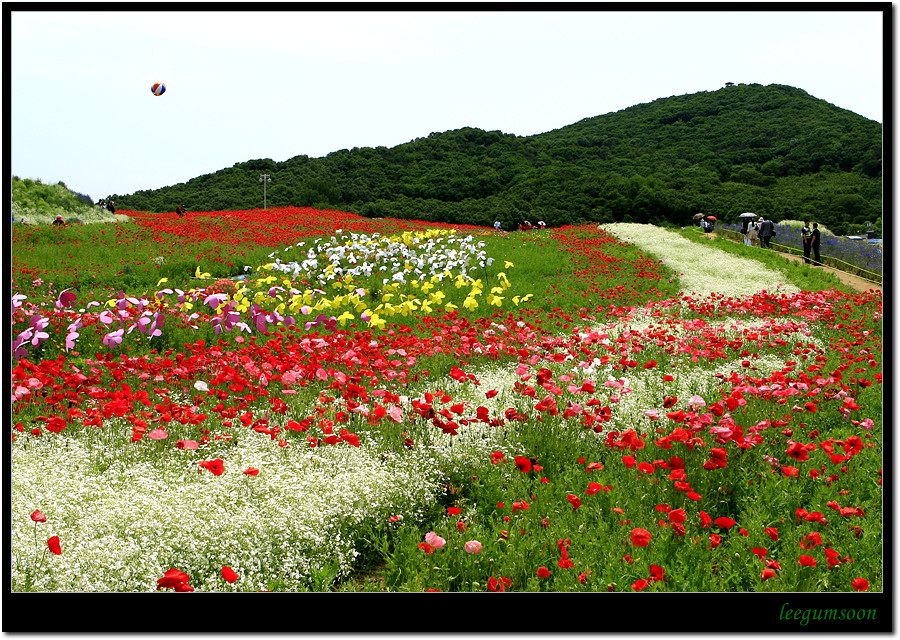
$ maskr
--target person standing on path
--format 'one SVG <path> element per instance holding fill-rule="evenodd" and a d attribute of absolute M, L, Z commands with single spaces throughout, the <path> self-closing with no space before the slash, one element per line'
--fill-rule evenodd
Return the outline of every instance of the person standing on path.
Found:
<path fill-rule="evenodd" d="M 813 226 L 811 236 L 811 247 L 813 254 L 813 264 L 821 266 L 820 249 L 820 233 L 817 223 L 813 223 Z"/>
<path fill-rule="evenodd" d="M 774 233 L 774 224 L 769 220 L 767 216 L 761 216 L 762 220 L 759 231 L 760 245 L 763 248 L 770 248 L 770 240 Z"/>
<path fill-rule="evenodd" d="M 811 263 L 810 256 L 812 237 L 812 231 L 809 221 L 805 221 L 801 232 L 804 260 L 806 264 Z"/>
<path fill-rule="evenodd" d="M 755 242 L 757 241 L 759 232 L 759 224 L 755 221 L 750 222 L 748 226 L 747 232 L 745 236 L 745 243 L 749 246 L 755 246 Z"/>

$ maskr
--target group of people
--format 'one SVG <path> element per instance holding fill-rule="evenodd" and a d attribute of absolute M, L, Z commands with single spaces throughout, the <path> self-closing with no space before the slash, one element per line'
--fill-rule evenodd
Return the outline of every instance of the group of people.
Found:
<path fill-rule="evenodd" d="M 803 244 L 804 260 L 806 264 L 810 264 L 821 265 L 820 248 L 820 232 L 818 227 L 818 223 L 812 223 L 812 228 L 809 221 L 804 221 L 804 226 L 801 230 L 801 236 Z M 810 259 L 811 252 L 813 256 L 812 262 Z"/>
<path fill-rule="evenodd" d="M 538 221 L 536 225 L 533 225 L 527 220 L 518 224 L 518 231 L 527 231 L 535 229 L 539 229 L 542 230 L 546 228 L 546 223 L 543 221 Z M 493 226 L 496 231 L 502 231 L 502 225 L 501 221 L 495 221 Z"/>
<path fill-rule="evenodd" d="M 754 246 L 758 238 L 760 248 L 771 248 L 771 239 L 777 235 L 777 230 L 774 222 L 765 215 L 760 215 L 759 222 L 755 220 L 745 219 L 741 230 L 744 235 L 744 245 Z M 812 223 L 805 221 L 801 233 L 805 263 L 819 265 L 821 264 L 820 253 L 820 245 L 821 235 L 817 223 Z"/>
<path fill-rule="evenodd" d="M 760 248 L 769 248 L 772 237 L 776 236 L 777 232 L 775 225 L 767 216 L 761 215 L 759 221 L 747 219 L 745 217 L 741 232 L 744 234 L 744 244 L 748 246 L 754 246 L 758 238 Z"/>
<path fill-rule="evenodd" d="M 105 201 L 107 200 L 100 199 L 97 204 L 102 210 L 104 209 L 111 213 L 115 214 L 115 210 L 116 211 L 114 202 L 111 200 Z"/>

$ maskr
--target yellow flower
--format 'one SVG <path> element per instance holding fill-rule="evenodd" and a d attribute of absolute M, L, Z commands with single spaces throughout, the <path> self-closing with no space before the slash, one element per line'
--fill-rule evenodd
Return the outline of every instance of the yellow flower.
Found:
<path fill-rule="evenodd" d="M 514 296 L 512 299 L 514 303 L 518 306 L 520 302 L 525 302 L 531 298 L 533 294 L 528 294 L 525 296 L 520 298 L 519 296 Z"/>
<path fill-rule="evenodd" d="M 507 269 L 508 269 L 514 266 L 514 263 L 513 263 L 509 261 L 505 261 L 504 264 L 504 268 Z"/>
<path fill-rule="evenodd" d="M 157 283 L 157 287 L 161 284 L 167 282 L 168 280 L 168 278 L 161 278 Z M 199 270 L 199 267 L 198 268 Z"/>
<path fill-rule="evenodd" d="M 479 303 L 473 297 L 469 296 L 464 301 L 464 306 L 468 309 L 474 311 L 474 309 L 478 307 Z"/>
<path fill-rule="evenodd" d="M 195 272 L 195 277 L 203 279 L 208 278 L 210 277 L 210 273 L 201 273 L 200 267 L 198 266 Z"/>
<path fill-rule="evenodd" d="M 501 306 L 504 299 L 504 297 L 496 295 L 490 294 L 487 298 L 487 302 L 492 305 Z"/>
<path fill-rule="evenodd" d="M 374 313 L 372 313 L 369 322 L 370 326 L 381 329 L 385 328 L 386 321 Z"/>
<path fill-rule="evenodd" d="M 340 322 L 343 327 L 348 320 L 352 320 L 356 317 L 348 311 L 346 311 L 337 318 Z"/>
<path fill-rule="evenodd" d="M 446 312 L 450 312 L 458 308 L 458 306 L 452 303 L 449 302 L 443 305 Z"/>

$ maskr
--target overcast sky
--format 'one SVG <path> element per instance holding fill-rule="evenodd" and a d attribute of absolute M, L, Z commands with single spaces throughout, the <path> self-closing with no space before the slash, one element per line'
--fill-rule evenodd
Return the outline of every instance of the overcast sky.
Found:
<path fill-rule="evenodd" d="M 254 12 L 118 12 L 12 11 L 10 40 L 11 172 L 19 177 L 58 182 L 94 198 L 168 186 L 258 157 L 283 161 L 298 155 L 317 157 L 352 147 L 396 146 L 419 137 L 468 126 L 525 136 L 536 134 L 663 97 L 718 90 L 726 82 L 788 85 L 873 120 L 883 122 L 884 13 L 877 11 L 827 11 L 828 3 L 813 3 L 818 10 L 790 12 L 670 11 L 582 12 L 564 11 Z M 163 82 L 168 90 L 158 98 L 149 91 L 153 82 Z"/>

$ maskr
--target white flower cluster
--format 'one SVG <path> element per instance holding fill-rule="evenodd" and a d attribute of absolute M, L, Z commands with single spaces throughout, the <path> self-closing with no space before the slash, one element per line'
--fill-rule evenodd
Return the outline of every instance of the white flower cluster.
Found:
<path fill-rule="evenodd" d="M 383 272 L 392 276 L 383 280 L 386 285 L 389 281 L 404 282 L 406 278 L 419 279 L 436 276 L 440 279 L 457 272 L 462 276 L 492 264 L 494 259 L 487 256 L 484 240 L 476 242 L 472 236 L 463 236 L 451 230 L 430 230 L 423 232 L 405 232 L 399 235 L 363 234 L 351 233 L 314 241 L 307 245 L 304 240 L 291 247 L 286 247 L 283 252 L 298 250 L 305 253 L 306 258 L 285 262 L 273 252 L 269 257 L 274 260 L 273 269 L 298 277 L 302 274 L 322 282 L 345 277 L 367 277 Z"/>
<path fill-rule="evenodd" d="M 391 516 L 416 520 L 441 493 L 440 462 L 425 446 L 383 458 L 374 446 L 280 449 L 265 435 L 252 433 L 241 437 L 235 445 L 167 452 L 162 456 L 143 453 L 138 442 L 132 459 L 78 438 L 45 438 L 13 442 L 11 507 L 12 521 L 12 590 L 25 590 L 29 572 L 32 590 L 92 592 L 153 591 L 159 578 L 171 567 L 189 571 L 192 586 L 199 591 L 268 589 L 273 582 L 286 591 L 310 588 L 315 577 L 325 574 L 340 578 L 349 574 L 356 554 L 353 533 L 364 523 L 386 523 Z M 225 474 L 200 473 L 197 461 L 223 457 Z M 46 554 L 46 540 L 52 535 L 59 535 L 63 555 Z M 229 566 L 242 578 L 233 587 L 221 579 L 221 566 Z M 49 520 L 40 524 L 35 546 L 35 524 L 28 515 L 39 508 Z M 256 477 L 243 474 L 250 465 L 260 470 Z M 42 569 L 36 573 L 29 570 L 44 555 Z"/>
<path fill-rule="evenodd" d="M 783 273 L 769 269 L 761 262 L 736 256 L 721 250 L 701 246 L 677 234 L 653 225 L 625 223 L 613 223 L 599 226 L 623 240 L 630 242 L 659 259 L 668 267 L 679 274 L 682 292 L 703 295 L 714 293 L 730 296 L 752 295 L 764 290 L 783 293 L 797 293 L 800 289 L 787 283 Z"/>

